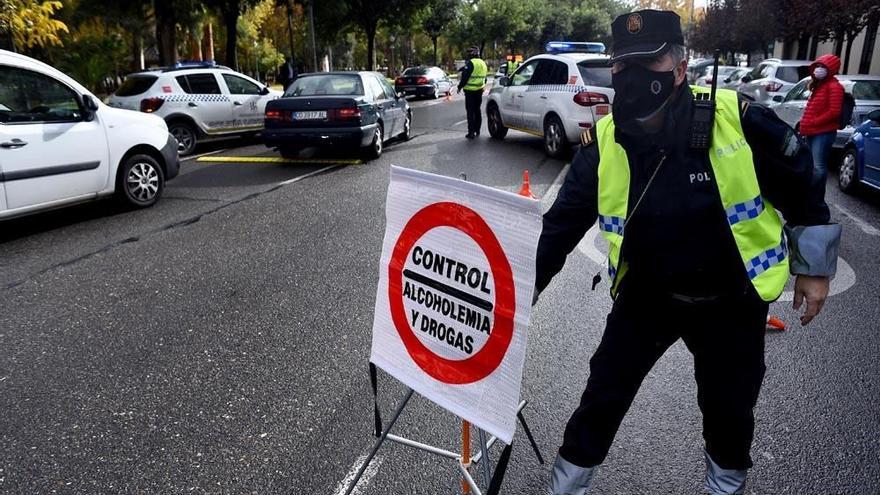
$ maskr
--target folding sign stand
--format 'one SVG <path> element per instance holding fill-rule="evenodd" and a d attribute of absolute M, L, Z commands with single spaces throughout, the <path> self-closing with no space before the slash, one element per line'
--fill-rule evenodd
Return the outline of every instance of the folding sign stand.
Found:
<path fill-rule="evenodd" d="M 484 431 L 478 429 L 480 449 L 473 458 L 469 458 L 469 431 L 470 425 L 463 421 L 463 450 L 461 454 L 392 434 L 391 430 L 415 392 L 407 387 L 407 392 L 396 408 L 392 417 L 387 426 L 383 427 L 378 407 L 377 388 L 377 373 L 375 365 L 370 362 L 370 377 L 374 395 L 375 434 L 377 438 L 371 450 L 347 488 L 345 495 L 350 495 L 381 446 L 388 440 L 455 461 L 463 478 L 463 491 L 475 495 L 484 495 L 468 470 L 474 462 L 482 465 L 482 477 L 487 488 L 486 495 L 495 495 L 499 492 L 511 453 L 511 445 L 506 446 L 502 452 L 493 476 L 488 450 L 498 441 L 494 435 L 487 440 Z M 520 401 L 517 410 L 517 417 L 540 464 L 544 464 L 543 458 L 522 413 L 528 401 Z"/>

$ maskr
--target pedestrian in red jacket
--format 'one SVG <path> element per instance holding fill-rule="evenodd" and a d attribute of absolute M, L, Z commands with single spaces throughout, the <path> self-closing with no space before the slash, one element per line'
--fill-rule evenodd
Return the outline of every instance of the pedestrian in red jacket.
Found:
<path fill-rule="evenodd" d="M 832 145 L 835 139 L 844 97 L 844 89 L 835 76 L 839 71 L 841 63 L 838 57 L 831 54 L 819 56 L 809 67 L 812 80 L 808 84 L 808 88 L 811 92 L 806 108 L 800 123 L 800 132 L 806 139 L 811 150 L 814 164 L 813 182 L 825 182 L 827 175 L 827 164 Z"/>

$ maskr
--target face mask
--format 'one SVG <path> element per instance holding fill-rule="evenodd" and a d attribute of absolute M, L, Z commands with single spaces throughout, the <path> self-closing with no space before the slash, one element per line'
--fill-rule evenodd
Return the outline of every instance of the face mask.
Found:
<path fill-rule="evenodd" d="M 640 130 L 635 126 L 654 116 L 663 109 L 673 93 L 675 78 L 674 71 L 659 72 L 653 71 L 638 65 L 630 65 L 623 70 L 612 75 L 612 86 L 615 91 L 614 101 L 612 105 L 612 113 L 615 124 L 624 130 Z"/>
<path fill-rule="evenodd" d="M 813 76 L 817 79 L 824 79 L 827 75 L 827 69 L 823 67 L 816 67 L 813 72 Z"/>

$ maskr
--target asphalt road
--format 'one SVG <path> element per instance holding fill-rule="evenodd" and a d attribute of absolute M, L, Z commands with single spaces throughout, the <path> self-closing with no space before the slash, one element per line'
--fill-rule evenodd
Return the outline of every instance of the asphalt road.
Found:
<path fill-rule="evenodd" d="M 534 191 L 549 207 L 566 164 L 544 157 L 539 139 L 512 131 L 502 144 L 486 138 L 466 141 L 462 98 L 414 103 L 414 139 L 389 145 L 381 159 L 365 165 L 214 163 L 187 160 L 158 206 L 132 213 L 104 201 L 0 224 L 0 493 L 252 493 L 339 494 L 372 443 L 372 403 L 367 366 L 389 167 L 393 164 L 451 176 L 466 173 L 468 180 L 511 191 L 519 189 L 522 169 L 530 169 Z M 821 493 L 864 494 L 880 492 L 880 360 L 878 263 L 880 256 L 880 202 L 877 195 L 844 196 L 830 184 L 827 195 L 834 217 L 844 225 L 841 271 L 822 316 L 807 328 L 800 328 L 788 302 L 775 303 L 771 311 L 791 324 L 788 332 L 767 335 L 767 375 L 759 405 L 749 493 Z M 563 271 L 543 294 L 533 313 L 523 388 L 527 418 L 546 458 L 552 463 L 567 418 L 577 402 L 588 375 L 587 362 L 600 337 L 610 304 L 605 281 L 592 293 L 588 287 L 605 247 L 591 236 L 573 253 Z M 683 345 L 676 344 L 648 376 L 598 477 L 594 493 L 699 493 L 703 473 L 702 443 L 691 359 Z M 460 486 L 454 463 L 393 444 L 382 449 L 356 493 L 451 494 Z M 440 408 L 416 396 L 398 423 L 397 433 L 456 451 L 460 424 Z M 547 466 L 539 465 L 519 430 L 503 494 L 540 494 L 547 480 Z M 200 150 L 216 156 L 276 156 L 258 143 L 226 142 Z M 404 390 L 392 378 L 380 376 L 380 398 L 386 417 Z"/>

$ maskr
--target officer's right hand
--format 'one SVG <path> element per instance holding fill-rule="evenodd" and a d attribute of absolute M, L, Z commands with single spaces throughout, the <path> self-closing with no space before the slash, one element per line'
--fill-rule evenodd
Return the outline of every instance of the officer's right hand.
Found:
<path fill-rule="evenodd" d="M 829 292 L 830 285 L 830 281 L 829 277 L 817 276 L 797 275 L 795 282 L 793 304 L 795 310 L 799 309 L 804 301 L 806 301 L 806 308 L 804 313 L 800 318 L 803 327 L 806 325 L 820 312 Z"/>

